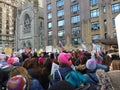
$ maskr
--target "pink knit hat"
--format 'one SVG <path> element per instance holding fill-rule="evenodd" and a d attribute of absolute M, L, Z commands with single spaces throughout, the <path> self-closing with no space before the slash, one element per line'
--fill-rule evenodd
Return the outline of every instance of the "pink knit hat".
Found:
<path fill-rule="evenodd" d="M 10 57 L 9 59 L 8 57 L 7 63 L 9 64 L 13 64 L 19 62 L 19 58 L 17 57 Z"/>
<path fill-rule="evenodd" d="M 44 62 L 44 58 L 40 57 L 38 60 L 38 62 L 43 63 Z"/>
<path fill-rule="evenodd" d="M 59 57 L 59 61 L 65 64 L 68 63 L 69 59 L 70 59 L 71 55 L 70 53 L 60 53 L 58 59 Z"/>
<path fill-rule="evenodd" d="M 12 57 L 10 57 L 9 59 L 8 57 L 7 63 L 9 64 L 13 64 L 14 61 Z"/>

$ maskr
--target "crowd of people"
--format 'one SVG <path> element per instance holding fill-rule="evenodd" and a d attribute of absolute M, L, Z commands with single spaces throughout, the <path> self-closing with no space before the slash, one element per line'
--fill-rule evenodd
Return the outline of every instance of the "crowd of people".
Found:
<path fill-rule="evenodd" d="M 0 55 L 0 90 L 120 90 L 120 59 L 117 52 L 111 51 L 111 50 L 104 52 L 98 52 L 94 50 L 90 52 L 82 50 L 78 50 L 66 51 L 65 50 L 58 53 L 56 52 L 57 53 L 49 52 L 51 53 L 43 52 L 40 53 L 34 52 L 35 53 L 27 52 L 18 53 L 20 52 L 13 53 L 9 56 L 2 52 Z M 53 67 L 56 65 L 58 67 Z"/>

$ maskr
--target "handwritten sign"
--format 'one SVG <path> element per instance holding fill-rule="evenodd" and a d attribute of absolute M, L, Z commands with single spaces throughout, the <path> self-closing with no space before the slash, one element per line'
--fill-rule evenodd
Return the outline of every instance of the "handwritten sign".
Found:
<path fill-rule="evenodd" d="M 118 45 L 119 53 L 119 58 L 120 56 L 120 14 L 116 16 L 115 19 L 116 32 L 117 36 Z"/>

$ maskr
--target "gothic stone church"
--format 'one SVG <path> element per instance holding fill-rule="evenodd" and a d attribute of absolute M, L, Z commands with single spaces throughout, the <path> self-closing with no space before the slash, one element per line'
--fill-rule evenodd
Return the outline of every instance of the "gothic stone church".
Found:
<path fill-rule="evenodd" d="M 16 40 L 15 39 L 16 43 L 15 41 L 16 45 L 14 46 L 16 46 L 16 50 L 27 48 L 31 48 L 36 49 L 44 48 L 44 33 L 43 26 L 44 20 L 43 15 L 44 17 L 43 12 L 43 8 L 40 6 L 38 1 L 40 0 L 34 0 L 31 2 L 27 0 L 26 0 L 22 6 L 18 8 L 17 16 L 16 23 L 17 21 L 16 25 L 17 23 L 16 28 L 16 32 L 15 36 Z"/>

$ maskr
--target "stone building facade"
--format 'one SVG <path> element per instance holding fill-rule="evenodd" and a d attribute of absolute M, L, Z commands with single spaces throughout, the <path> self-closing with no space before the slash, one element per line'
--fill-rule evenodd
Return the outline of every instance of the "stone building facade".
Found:
<path fill-rule="evenodd" d="M 16 45 L 16 50 L 27 48 L 39 49 L 44 47 L 44 33 L 43 28 L 44 30 L 43 25 L 44 27 L 43 23 L 44 23 L 43 9 L 40 5 L 39 7 L 39 3 L 38 1 L 40 0 L 33 0 L 33 2 L 30 2 L 26 0 L 22 6 L 23 7 L 20 7 L 18 8 L 18 12 L 16 22 L 17 22 L 16 29 L 16 43 L 15 47 Z"/>

